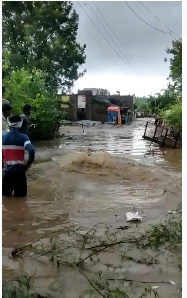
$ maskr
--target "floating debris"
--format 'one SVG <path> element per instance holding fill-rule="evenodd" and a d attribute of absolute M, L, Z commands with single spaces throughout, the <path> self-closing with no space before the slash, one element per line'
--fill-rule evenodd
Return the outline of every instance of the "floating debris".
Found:
<path fill-rule="evenodd" d="M 171 280 L 170 279 L 170 283 L 173 285 L 175 285 L 175 282 Z"/>
<path fill-rule="evenodd" d="M 138 211 L 134 212 L 127 212 L 126 215 L 127 222 L 134 221 L 142 221 L 142 217 L 139 215 Z"/>
<path fill-rule="evenodd" d="M 181 213 L 180 209 L 179 211 L 174 210 L 172 211 L 168 211 L 168 214 L 177 214 Z"/>

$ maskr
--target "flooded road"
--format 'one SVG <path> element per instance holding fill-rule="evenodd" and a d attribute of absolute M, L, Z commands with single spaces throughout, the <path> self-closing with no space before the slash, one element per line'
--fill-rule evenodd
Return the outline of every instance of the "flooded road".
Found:
<path fill-rule="evenodd" d="M 92 127 L 85 127 L 83 134 L 81 126 L 61 127 L 63 137 L 50 142 L 41 142 L 36 144 L 37 152 L 36 163 L 29 172 L 29 194 L 27 199 L 3 198 L 3 280 L 23 275 L 33 276 L 36 288 L 42 293 L 50 294 L 54 297 L 78 298 L 88 285 L 82 276 L 69 268 L 65 268 L 65 275 L 57 269 L 49 260 L 48 254 L 38 259 L 38 251 L 44 252 L 51 247 L 50 236 L 46 236 L 40 241 L 36 251 L 34 246 L 27 249 L 19 256 L 13 260 L 8 257 L 12 249 L 23 246 L 34 241 L 44 235 L 56 233 L 58 240 L 54 243 L 62 249 L 67 241 L 71 245 L 75 237 L 64 232 L 65 226 L 85 233 L 97 224 L 97 232 L 101 235 L 105 233 L 103 225 L 111 226 L 113 230 L 120 226 L 127 225 L 125 213 L 133 210 L 133 206 L 143 214 L 143 221 L 140 227 L 144 228 L 165 218 L 167 211 L 175 209 L 181 201 L 181 165 L 182 155 L 181 150 L 162 150 L 157 146 L 142 139 L 146 119 L 135 120 L 132 125 L 117 128 L 109 125 L 96 125 Z M 179 297 L 178 288 L 171 284 L 167 285 L 159 283 L 167 274 L 167 281 L 174 280 L 179 283 L 181 278 L 176 269 L 172 267 L 154 268 L 144 265 L 138 265 L 127 261 L 124 266 L 126 277 L 144 280 L 149 276 L 149 281 L 153 280 L 158 282 L 159 290 L 166 295 L 160 297 L 166 298 Z M 106 274 L 105 263 L 111 261 L 110 253 L 101 256 L 101 265 L 88 265 L 88 271 L 97 272 L 102 269 Z M 116 251 L 112 257 L 112 263 L 116 266 L 120 263 L 119 256 Z M 132 287 L 133 297 L 138 297 L 138 292 Z M 121 271 L 115 270 L 116 275 L 121 276 Z M 52 289 L 47 286 L 53 284 Z M 133 232 L 136 226 L 132 226 Z M 72 288 L 72 279 L 74 284 Z"/>
<path fill-rule="evenodd" d="M 151 119 L 141 118 L 135 121 L 130 125 L 126 125 L 122 127 L 116 127 L 112 125 L 104 125 L 84 126 L 84 134 L 81 126 L 61 127 L 61 133 L 65 134 L 65 136 L 54 141 L 37 143 L 39 158 L 40 160 L 44 160 L 48 155 L 51 159 L 51 155 L 55 153 L 60 155 L 72 151 L 78 151 L 88 149 L 95 151 L 102 150 L 115 155 L 121 158 L 129 158 L 144 164 L 153 165 L 160 165 L 166 168 L 180 171 L 182 168 L 182 150 L 180 149 L 172 150 L 174 149 L 162 149 L 156 144 L 150 144 L 150 142 L 142 139 L 144 132 L 146 121 Z M 43 151 L 45 147 L 46 152 Z M 52 149 L 53 153 L 50 153 Z"/>

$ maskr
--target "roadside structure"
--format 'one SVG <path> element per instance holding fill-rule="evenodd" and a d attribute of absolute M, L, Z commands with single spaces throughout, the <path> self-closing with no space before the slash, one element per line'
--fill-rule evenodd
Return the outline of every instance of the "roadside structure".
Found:
<path fill-rule="evenodd" d="M 74 121 L 79 120 L 77 115 L 78 115 L 80 111 L 85 114 L 85 119 L 95 121 L 101 121 L 102 123 L 107 122 L 107 111 L 108 107 L 113 105 L 120 106 L 121 110 L 125 109 L 129 109 L 134 114 L 134 109 L 135 95 L 94 95 L 92 90 L 82 90 L 78 90 L 78 94 L 65 95 L 61 97 L 63 102 L 63 97 L 66 101 L 66 107 L 69 112 L 69 120 Z M 64 101 L 61 106 L 64 107 Z"/>

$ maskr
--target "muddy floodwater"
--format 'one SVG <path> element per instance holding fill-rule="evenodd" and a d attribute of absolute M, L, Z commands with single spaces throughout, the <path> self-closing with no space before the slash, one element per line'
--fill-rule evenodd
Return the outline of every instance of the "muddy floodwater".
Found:
<path fill-rule="evenodd" d="M 90 285 L 83 275 L 79 272 L 68 266 L 57 267 L 54 258 L 67 259 L 69 263 L 75 256 L 72 246 L 77 236 L 72 233 L 67 233 L 68 228 L 83 233 L 88 232 L 95 225 L 97 235 L 101 236 L 106 233 L 105 227 L 110 226 L 113 231 L 122 226 L 127 225 L 125 214 L 134 208 L 141 213 L 143 219 L 141 224 L 129 226 L 128 232 L 146 228 L 164 219 L 168 211 L 176 209 L 181 200 L 181 185 L 182 153 L 180 149 L 161 149 L 156 145 L 142 139 L 146 119 L 138 119 L 131 124 L 121 127 L 106 125 L 84 126 L 84 134 L 81 126 L 64 126 L 60 129 L 63 136 L 53 141 L 36 143 L 36 159 L 35 163 L 28 173 L 28 199 L 3 198 L 3 281 L 25 275 L 32 277 L 34 286 L 40 294 L 53 297 L 79 298 Z M 139 281 L 154 286 L 161 298 L 172 298 L 181 297 L 178 286 L 182 280 L 177 268 L 178 256 L 172 261 L 174 265 L 166 264 L 164 258 L 160 258 L 160 266 L 150 266 L 125 260 L 123 266 L 120 258 L 118 250 L 101 254 L 99 262 L 89 260 L 85 263 L 87 275 L 96 274 L 101 271 L 108 279 L 115 278 Z M 129 297 L 139 297 L 140 292 L 140 284 L 126 284 L 122 283 L 121 287 L 127 287 Z M 43 237 L 39 242 L 24 250 L 13 259 L 9 257 L 12 250 L 35 241 L 41 237 Z M 131 249 L 131 257 L 138 257 L 138 251 Z M 68 243 L 70 248 L 61 252 Z M 51 250 L 51 244 L 56 252 L 47 253 Z M 87 297 L 93 297 L 89 293 Z M 112 265 L 107 267 L 106 263 Z"/>

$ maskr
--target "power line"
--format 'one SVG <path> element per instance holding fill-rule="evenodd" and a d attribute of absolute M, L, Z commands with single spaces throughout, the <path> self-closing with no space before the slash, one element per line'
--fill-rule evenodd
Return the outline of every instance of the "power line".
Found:
<path fill-rule="evenodd" d="M 99 28 L 98 27 L 94 22 L 87 12 L 85 10 L 83 7 L 81 7 L 83 11 L 84 11 L 87 16 L 91 21 L 96 28 L 100 33 L 105 40 L 114 51 L 119 57 L 121 59 L 122 59 L 118 52 L 116 50 L 110 43 L 106 38 Z M 79 0 L 78 3 L 80 6 Z M 128 67 L 130 66 L 128 65 L 127 65 Z"/>
<path fill-rule="evenodd" d="M 91 34 L 90 33 L 82 24 L 80 24 L 82 27 L 89 35 L 90 36 L 94 39 L 103 50 L 106 54 L 107 52 L 107 54 L 110 58 L 111 59 L 112 58 L 113 60 L 113 58 L 105 49 L 97 39 Z M 123 70 L 120 66 L 116 61 L 112 61 L 120 68 L 120 70 L 124 71 Z"/>
<path fill-rule="evenodd" d="M 165 34 L 170 35 L 173 37 L 171 34 L 171 32 L 167 32 L 157 28 L 153 26 L 144 20 L 136 14 L 136 13 L 127 2 L 127 1 L 122 2 L 125 4 L 126 4 L 136 17 L 144 23 L 153 29 L 160 32 Z"/>
<path fill-rule="evenodd" d="M 126 58 L 130 60 L 133 61 L 128 63 L 131 63 L 133 67 L 136 67 L 136 65 L 133 60 L 129 53 L 127 51 L 124 47 L 122 43 L 121 42 L 112 28 L 108 23 L 104 16 L 102 14 L 97 5 L 93 2 L 94 5 L 101 16 L 105 23 L 108 27 L 109 29 L 113 34 L 115 38 L 118 42 L 122 48 L 123 50 L 126 54 L 124 54 L 128 57 Z M 142 73 L 142 74 L 144 73 L 140 70 Z"/>
<path fill-rule="evenodd" d="M 96 13 L 91 6 L 87 3 L 87 8 L 89 7 L 97 18 L 103 27 L 105 31 L 109 34 L 113 41 L 113 43 L 109 42 L 109 40 L 107 39 L 105 39 L 110 46 L 115 52 L 125 65 L 133 72 L 134 72 L 134 71 L 130 65 L 129 64 L 129 60 L 127 63 L 124 59 L 119 53 L 119 52 L 115 49 L 119 47 L 113 46 L 115 45 L 115 41 L 113 37 L 106 27 L 103 24 Z"/>
<path fill-rule="evenodd" d="M 138 2 L 152 15 L 166 27 L 170 32 L 171 33 L 172 33 L 176 36 L 178 37 L 176 38 L 180 38 L 177 34 L 168 27 L 167 24 L 166 24 L 152 12 L 145 4 L 140 1 Z"/>
<path fill-rule="evenodd" d="M 82 5 L 80 5 L 76 7 L 74 7 L 74 9 L 81 8 L 83 7 L 82 6 L 85 6 L 87 5 L 85 4 L 84 4 L 81 6 Z"/>
<path fill-rule="evenodd" d="M 91 8 L 92 11 L 95 15 L 103 27 L 110 36 L 112 39 L 115 45 L 115 39 L 114 41 L 113 37 L 103 24 L 96 13 L 95 12 L 91 6 L 91 4 L 90 6 L 87 2 L 87 6 L 90 8 Z M 127 64 L 130 62 L 127 62 L 122 58 L 120 54 L 116 52 L 116 49 L 115 51 L 121 59 L 125 65 L 127 65 L 133 72 L 133 69 Z M 113 49 L 114 51 L 115 47 L 114 49 L 112 44 L 111 46 Z"/>
<path fill-rule="evenodd" d="M 113 57 L 109 54 L 108 53 L 104 48 L 101 44 L 102 43 L 99 43 L 95 37 L 93 37 L 93 35 L 92 36 L 103 50 L 104 50 L 105 54 L 106 53 L 111 57 Z M 90 19 L 94 25 L 101 34 L 103 37 L 104 37 L 93 21 Z M 90 18 L 86 12 L 83 8 L 83 7 L 79 5 L 78 7 L 82 8 L 87 16 Z M 120 70 L 124 71 L 123 70 L 117 62 L 115 62 L 116 64 L 120 69 Z M 90 32 L 88 32 L 88 31 L 85 27 L 81 25 L 85 31 L 87 31 L 89 34 L 90 35 L 91 35 Z"/>

